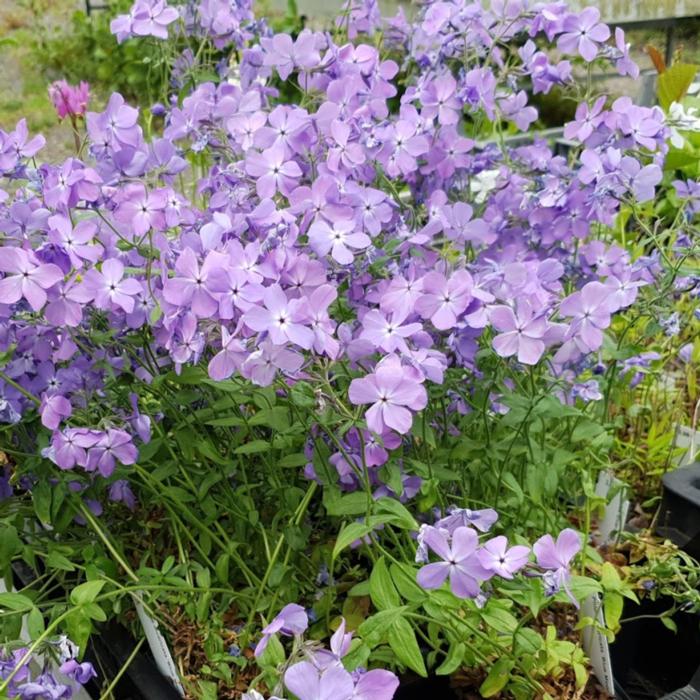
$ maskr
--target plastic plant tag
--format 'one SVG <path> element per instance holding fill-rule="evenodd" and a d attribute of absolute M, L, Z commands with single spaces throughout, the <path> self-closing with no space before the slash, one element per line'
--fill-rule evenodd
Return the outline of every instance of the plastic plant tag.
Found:
<path fill-rule="evenodd" d="M 593 625 L 584 628 L 582 633 L 583 649 L 590 660 L 593 672 L 600 683 L 611 697 L 615 695 L 615 690 L 613 672 L 608 639 Z M 592 618 L 602 628 L 605 624 L 601 597 L 596 593 L 583 600 L 580 613 L 582 617 Z"/>
<path fill-rule="evenodd" d="M 598 525 L 599 537 L 599 543 L 605 544 L 611 541 L 616 535 L 622 531 L 626 522 L 630 504 L 626 497 L 626 487 L 624 483 L 614 477 L 611 472 L 605 471 L 600 473 L 596 487 L 596 495 L 607 500 L 608 495 L 614 486 L 616 494 L 607 502 L 603 516 Z"/>
<path fill-rule="evenodd" d="M 676 430 L 674 440 L 674 447 L 684 449 L 683 454 L 678 458 L 677 463 L 678 467 L 688 466 L 696 461 L 700 452 L 700 431 L 694 430 L 690 427 L 681 425 L 676 425 Z"/>
<path fill-rule="evenodd" d="M 604 513 L 599 525 L 599 542 L 603 544 L 610 542 L 612 538 L 624 528 L 629 510 L 629 500 L 625 498 L 625 485 L 608 471 L 602 471 L 599 476 L 596 486 L 596 495 L 607 500 Z M 590 660 L 593 672 L 600 683 L 611 696 L 615 695 L 613 672 L 608 639 L 596 626 L 591 625 L 583 629 L 583 648 Z M 582 603 L 580 616 L 590 618 L 600 627 L 605 627 L 605 622 L 601 598 L 598 594 L 587 597 Z M 616 491 L 611 499 L 607 501 L 611 489 Z"/>
<path fill-rule="evenodd" d="M 184 698 L 184 689 L 179 679 L 178 670 L 174 661 L 167 643 L 164 637 L 159 630 L 156 622 L 146 611 L 141 601 L 138 596 L 134 595 L 134 602 L 138 617 L 142 625 L 148 644 L 157 666 L 162 675 L 168 679 L 175 688 L 180 696 Z"/>

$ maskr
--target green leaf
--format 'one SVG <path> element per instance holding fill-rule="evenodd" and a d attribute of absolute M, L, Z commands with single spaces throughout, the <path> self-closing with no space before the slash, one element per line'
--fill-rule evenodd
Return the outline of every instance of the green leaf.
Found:
<path fill-rule="evenodd" d="M 496 631 L 505 634 L 512 634 L 518 626 L 516 618 L 509 612 L 501 608 L 494 606 L 489 606 L 491 607 L 482 613 L 482 617 L 487 624 Z"/>
<path fill-rule="evenodd" d="M 83 608 L 77 608 L 66 617 L 65 624 L 67 636 L 83 651 L 86 647 L 88 638 L 92 629 L 92 623 L 89 617 L 84 613 Z"/>
<path fill-rule="evenodd" d="M 620 626 L 619 622 L 622 614 L 624 602 L 622 595 L 616 592 L 607 591 L 603 598 L 603 605 L 606 624 L 614 633 L 618 630 Z"/>
<path fill-rule="evenodd" d="M 49 553 L 46 559 L 46 565 L 48 569 L 67 571 L 74 571 L 75 567 L 67 557 L 60 553 L 52 549 Z"/>
<path fill-rule="evenodd" d="M 436 675 L 450 675 L 459 669 L 464 659 L 466 648 L 465 644 L 461 642 L 450 644 L 447 656 L 443 662 L 435 671 Z"/>
<path fill-rule="evenodd" d="M 571 435 L 571 441 L 576 442 L 589 441 L 596 437 L 605 431 L 604 427 L 597 423 L 588 419 L 584 419 L 576 426 Z"/>
<path fill-rule="evenodd" d="M 71 602 L 77 606 L 93 603 L 106 583 L 105 581 L 96 580 L 94 581 L 89 581 L 79 585 L 71 591 L 70 598 Z"/>
<path fill-rule="evenodd" d="M 255 440 L 245 443 L 234 450 L 234 454 L 251 454 L 265 452 L 269 451 L 270 447 L 270 443 L 268 441 L 260 440 Z"/>
<path fill-rule="evenodd" d="M 205 425 L 215 425 L 220 426 L 223 428 L 229 428 L 234 426 L 238 426 L 245 425 L 245 421 L 239 416 L 226 416 L 223 418 L 213 418 L 205 422 Z"/>
<path fill-rule="evenodd" d="M 403 618 L 398 618 L 393 623 L 389 630 L 388 637 L 389 644 L 399 660 L 402 663 L 419 675 L 423 677 L 427 677 L 426 667 L 417 642 L 415 633 L 409 622 Z"/>
<path fill-rule="evenodd" d="M 250 426 L 264 426 L 272 428 L 278 431 L 285 431 L 290 425 L 288 411 L 285 407 L 279 406 L 263 409 L 254 414 L 249 421 Z"/>
<path fill-rule="evenodd" d="M 51 523 L 51 488 L 47 480 L 40 480 L 32 488 L 32 498 L 36 514 L 40 521 L 44 523 Z"/>
<path fill-rule="evenodd" d="M 419 530 L 418 523 L 405 506 L 396 499 L 384 497 L 376 501 L 374 509 L 376 514 L 388 516 L 385 522 L 389 522 L 400 528 L 410 530 Z"/>
<path fill-rule="evenodd" d="M 45 630 L 45 625 L 43 616 L 37 608 L 33 608 L 27 616 L 27 629 L 32 640 L 36 640 Z"/>
<path fill-rule="evenodd" d="M 286 455 L 277 461 L 277 466 L 285 468 L 295 467 L 299 467 L 304 466 L 308 461 L 309 463 L 309 458 L 303 453 L 295 453 Z"/>
<path fill-rule="evenodd" d="M 354 492 L 332 500 L 328 499 L 323 502 L 329 515 L 338 516 L 347 516 L 364 514 L 367 510 L 367 495 L 363 492 Z"/>
<path fill-rule="evenodd" d="M 384 557 L 382 556 L 374 564 L 370 577 L 370 596 L 374 605 L 380 610 L 384 610 L 399 606 L 401 602 L 399 595 L 393 583 Z"/>
<path fill-rule="evenodd" d="M 483 697 L 492 697 L 501 691 L 506 685 L 510 678 L 510 673 L 513 667 L 513 660 L 506 658 L 502 658 L 494 663 L 480 688 L 480 692 Z"/>
<path fill-rule="evenodd" d="M 26 596 L 18 593 L 10 592 L 3 593 L 0 593 L 0 609 L 5 609 L 15 611 L 23 611 L 31 609 L 35 607 L 33 601 Z"/>
<path fill-rule="evenodd" d="M 427 593 L 416 581 L 416 570 L 411 566 L 407 564 L 391 563 L 390 570 L 392 580 L 400 595 L 409 602 L 416 603 L 422 603 L 427 597 Z"/>
<path fill-rule="evenodd" d="M 604 562 L 601 569 L 601 583 L 606 590 L 619 591 L 622 583 L 618 572 L 615 566 L 609 562 Z"/>
<path fill-rule="evenodd" d="M 359 632 L 362 639 L 371 647 L 375 647 L 387 638 L 387 631 L 391 626 L 407 609 L 404 605 L 403 607 L 394 608 L 379 612 L 366 619 L 359 627 Z"/>
<path fill-rule="evenodd" d="M 215 571 L 217 578 L 222 584 L 229 584 L 229 573 L 230 555 L 224 552 L 217 560 L 215 566 Z"/>
<path fill-rule="evenodd" d="M 332 555 L 334 561 L 341 551 L 352 543 L 368 534 L 373 528 L 365 523 L 353 522 L 344 527 L 339 534 L 336 540 Z"/>
<path fill-rule="evenodd" d="M 664 111 L 668 111 L 672 102 L 680 102 L 686 94 L 698 71 L 698 66 L 692 64 L 674 63 L 672 66 L 658 76 L 658 86 L 657 90 L 660 104 Z"/>

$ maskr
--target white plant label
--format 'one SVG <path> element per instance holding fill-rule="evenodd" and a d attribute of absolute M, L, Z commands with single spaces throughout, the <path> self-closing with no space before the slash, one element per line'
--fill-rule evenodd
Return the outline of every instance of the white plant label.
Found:
<path fill-rule="evenodd" d="M 173 659 L 167 643 L 164 637 L 159 630 L 156 622 L 146 611 L 142 603 L 137 596 L 134 596 L 134 604 L 152 654 L 159 670 L 172 684 L 181 696 L 184 697 L 184 689 L 180 681 L 177 667 Z"/>
<path fill-rule="evenodd" d="M 608 694 L 614 697 L 615 692 L 613 672 L 608 640 L 597 628 L 590 626 L 583 629 L 583 649 L 590 660 L 593 672 L 600 683 Z M 594 619 L 601 627 L 605 625 L 601 597 L 596 594 L 588 597 L 582 602 L 581 615 Z"/>
<path fill-rule="evenodd" d="M 630 504 L 629 500 L 625 498 L 626 492 L 625 485 L 608 471 L 604 471 L 600 473 L 596 487 L 596 495 L 607 500 L 607 496 L 613 486 L 617 488 L 617 493 L 610 499 L 606 505 L 603 517 L 599 523 L 600 544 L 605 544 L 611 541 L 614 535 L 622 531 L 626 522 Z"/>

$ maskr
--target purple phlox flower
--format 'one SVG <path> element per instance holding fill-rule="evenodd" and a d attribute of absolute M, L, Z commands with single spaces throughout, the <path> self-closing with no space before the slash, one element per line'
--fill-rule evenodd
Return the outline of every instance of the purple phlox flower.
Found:
<path fill-rule="evenodd" d="M 333 335 L 336 325 L 329 315 L 328 309 L 337 297 L 337 290 L 333 285 L 323 284 L 314 290 L 306 299 L 306 305 L 305 313 L 314 334 L 313 349 L 319 354 L 324 353 L 333 359 L 339 355 L 340 349 L 340 344 Z"/>
<path fill-rule="evenodd" d="M 369 187 L 361 187 L 351 182 L 346 185 L 345 192 L 355 208 L 356 216 L 361 223 L 364 230 L 371 236 L 376 236 L 381 232 L 383 225 L 390 221 L 393 215 L 393 209 L 385 192 Z M 346 218 L 341 212 L 332 219 Z"/>
<path fill-rule="evenodd" d="M 601 276 L 605 276 L 619 273 L 627 267 L 629 260 L 629 256 L 624 249 L 616 245 L 607 246 L 604 242 L 596 240 L 589 243 L 582 247 L 582 254 L 587 263 L 596 267 L 596 272 Z"/>
<path fill-rule="evenodd" d="M 400 313 L 394 313 L 387 315 L 378 310 L 372 310 L 365 314 L 362 320 L 362 330 L 360 338 L 370 341 L 373 345 L 387 353 L 398 351 L 403 354 L 408 352 L 406 340 L 422 330 L 422 325 L 416 322 L 404 324 L 406 314 Z"/>
<path fill-rule="evenodd" d="M 479 561 L 484 568 L 506 579 L 512 579 L 514 574 L 526 565 L 529 557 L 530 547 L 518 545 L 508 548 L 507 538 L 503 536 L 497 536 L 484 543 L 478 553 Z"/>
<path fill-rule="evenodd" d="M 34 679 L 18 685 L 14 691 L 21 700 L 59 700 L 71 698 L 73 694 L 73 689 L 69 686 L 58 682 L 51 673 L 45 672 Z"/>
<path fill-rule="evenodd" d="M 5 278 L 0 280 L 0 299 L 3 304 L 12 304 L 24 297 L 34 311 L 39 311 L 45 304 L 47 300 L 47 290 L 64 278 L 63 272 L 57 265 L 50 263 L 38 264 L 35 257 L 32 253 L 20 248 L 4 247 L 0 256 L 0 271 L 6 274 Z"/>
<path fill-rule="evenodd" d="M 352 131 L 350 125 L 340 120 L 336 119 L 331 122 L 330 129 L 330 136 L 332 140 L 332 144 L 328 151 L 327 165 L 329 172 L 336 173 L 342 170 L 351 171 L 365 161 L 364 149 L 360 143 L 350 140 Z"/>
<path fill-rule="evenodd" d="M 547 534 L 538 539 L 533 546 L 533 550 L 536 556 L 538 566 L 546 570 L 545 581 L 548 595 L 553 595 L 563 588 L 574 605 L 578 608 L 578 603 L 569 590 L 568 585 L 571 575 L 569 569 L 571 561 L 581 549 L 581 539 L 578 533 L 570 528 L 566 528 L 560 533 L 555 542 L 551 535 Z"/>
<path fill-rule="evenodd" d="M 180 373 L 182 365 L 188 362 L 197 363 L 205 347 L 205 340 L 204 335 L 199 329 L 196 316 L 192 313 L 185 313 L 179 320 L 170 339 L 167 346 L 171 356 L 175 364 L 176 373 Z"/>
<path fill-rule="evenodd" d="M 341 666 L 333 665 L 323 669 L 317 668 L 312 662 L 303 661 L 289 667 L 284 675 L 285 686 L 301 700 L 351 700 L 355 687 L 351 674 Z"/>
<path fill-rule="evenodd" d="M 394 673 L 381 669 L 376 669 L 363 673 L 355 673 L 356 679 L 340 665 L 333 665 L 320 669 L 310 662 L 304 661 L 289 667 L 284 676 L 285 686 L 301 700 L 392 700 L 400 682 Z"/>
<path fill-rule="evenodd" d="M 45 139 L 42 135 L 38 135 L 30 139 L 26 121 L 23 117 L 16 125 L 15 130 L 6 134 L 0 130 L 0 171 L 11 171 L 16 167 L 20 159 L 27 158 L 32 158 L 46 143 Z"/>
<path fill-rule="evenodd" d="M 639 288 L 646 285 L 648 283 L 640 279 L 634 279 L 632 271 L 629 267 L 625 267 L 622 272 L 608 277 L 604 284 L 610 289 L 611 295 L 611 308 L 616 308 L 621 309 L 629 306 L 637 299 Z"/>
<path fill-rule="evenodd" d="M 564 21 L 564 33 L 559 37 L 557 45 L 560 52 L 571 54 L 578 52 L 587 62 L 593 61 L 598 53 L 598 44 L 606 41 L 610 36 L 610 30 L 608 26 L 600 22 L 600 11 L 594 7 L 587 7 L 581 13 L 568 15 Z"/>
<path fill-rule="evenodd" d="M 459 508 L 455 506 L 450 506 L 447 510 L 448 515 L 435 522 L 435 527 L 446 529 L 451 535 L 458 527 L 467 526 L 472 526 L 482 532 L 488 532 L 498 519 L 498 515 L 496 511 L 490 508 L 477 510 L 473 510 L 466 508 Z"/>
<path fill-rule="evenodd" d="M 480 583 L 492 577 L 494 573 L 482 567 L 478 555 L 478 536 L 475 530 L 468 527 L 457 527 L 449 541 L 445 530 L 434 528 L 428 529 L 422 541 L 443 561 L 424 565 L 417 574 L 417 581 L 423 588 L 430 589 L 440 588 L 449 577 L 451 589 L 454 595 L 460 598 L 474 598 L 480 593 Z"/>
<path fill-rule="evenodd" d="M 368 671 L 363 671 L 358 669 L 353 674 L 355 681 L 355 688 L 352 696 L 352 700 L 392 700 L 399 685 L 399 678 L 393 673 L 384 669 L 375 669 Z"/>
<path fill-rule="evenodd" d="M 584 382 L 575 384 L 572 389 L 572 396 L 580 398 L 585 402 L 602 400 L 603 396 L 600 390 L 600 386 L 598 381 L 594 379 L 591 379 Z"/>
<path fill-rule="evenodd" d="M 684 363 L 688 364 L 692 361 L 693 355 L 694 347 L 693 343 L 687 343 L 681 347 L 678 352 L 678 355 Z"/>
<path fill-rule="evenodd" d="M 0 651 L 0 679 L 4 679 L 18 667 L 20 661 L 28 650 L 25 648 L 19 648 L 7 653 L 5 650 Z M 31 659 L 23 664 L 17 671 L 14 677 L 14 683 L 19 684 L 25 681 L 29 678 L 30 672 L 29 664 Z"/>
<path fill-rule="evenodd" d="M 261 198 L 273 197 L 278 191 L 287 197 L 297 184 L 297 180 L 301 177 L 302 173 L 301 169 L 296 161 L 291 159 L 286 155 L 285 148 L 280 142 L 261 152 L 251 152 L 246 155 L 245 166 L 247 174 L 256 179 L 256 191 Z"/>
<path fill-rule="evenodd" d="M 630 49 L 631 45 L 625 41 L 625 35 L 624 30 L 620 27 L 615 27 L 615 41 L 616 47 L 619 53 L 615 60 L 616 67 L 620 75 L 625 76 L 627 75 L 636 80 L 639 76 L 640 71 L 638 65 L 630 58 Z"/>
<path fill-rule="evenodd" d="M 217 311 L 219 303 L 215 293 L 225 291 L 230 287 L 226 270 L 230 259 L 225 254 L 215 251 L 209 252 L 200 268 L 196 255 L 191 248 L 185 248 L 179 256 L 175 264 L 175 269 L 179 276 L 164 281 L 163 296 L 167 302 L 178 307 L 188 307 L 196 317 L 204 318 L 213 316 Z"/>
<path fill-rule="evenodd" d="M 74 86 L 69 84 L 64 80 L 53 82 L 48 88 L 49 96 L 53 104 L 59 118 L 62 120 L 67 116 L 74 118 L 85 114 L 90 95 L 88 83 L 81 81 L 79 85 Z"/>
<path fill-rule="evenodd" d="M 69 218 L 60 214 L 49 217 L 48 222 L 49 227 L 48 240 L 65 250 L 73 267 L 79 269 L 83 267 L 86 261 L 95 264 L 101 255 L 101 247 L 91 242 L 97 234 L 98 226 L 92 219 L 84 219 L 80 221 L 73 227 Z"/>
<path fill-rule="evenodd" d="M 44 393 L 41 398 L 41 404 L 39 410 L 41 417 L 41 421 L 44 426 L 54 431 L 62 421 L 72 415 L 72 407 L 70 401 L 60 394 L 50 394 Z"/>
<path fill-rule="evenodd" d="M 141 139 L 141 130 L 137 123 L 138 119 L 138 110 L 125 104 L 123 97 L 117 93 L 113 93 L 110 98 L 105 111 L 100 113 L 88 112 L 86 116 L 88 133 L 92 141 L 97 144 L 107 143 L 114 151 L 118 151 L 125 147 L 137 148 Z"/>
<path fill-rule="evenodd" d="M 285 606 L 278 614 L 262 631 L 262 637 L 255 648 L 254 654 L 257 659 L 262 655 L 269 642 L 272 635 L 279 633 L 285 636 L 291 636 L 303 634 L 308 626 L 308 617 L 304 608 L 297 604 L 292 603 Z"/>
<path fill-rule="evenodd" d="M 536 121 L 538 117 L 538 113 L 536 108 L 532 106 L 528 106 L 528 97 L 525 89 L 520 91 L 505 98 L 499 99 L 498 104 L 504 118 L 515 123 L 518 128 L 522 131 L 527 131 L 531 124 Z"/>
<path fill-rule="evenodd" d="M 131 435 L 123 430 L 110 428 L 103 435 L 94 445 L 89 448 L 86 470 L 92 471 L 98 470 L 102 476 L 109 477 L 115 469 L 117 461 L 125 465 L 130 465 L 135 463 L 138 457 L 138 451 L 133 443 Z"/>
<path fill-rule="evenodd" d="M 115 258 L 109 258 L 102 263 L 101 270 L 92 269 L 87 272 L 81 287 L 81 291 L 94 301 L 96 307 L 102 309 L 111 309 L 116 306 L 129 314 L 133 311 L 135 303 L 135 297 L 142 292 L 141 282 L 133 278 L 124 278 L 125 269 L 123 263 Z"/>
<path fill-rule="evenodd" d="M 86 467 L 88 450 L 96 444 L 102 437 L 102 432 L 90 430 L 83 428 L 69 428 L 60 432 L 56 431 L 53 433 L 50 446 L 45 451 L 44 455 L 50 459 L 61 469 L 72 469 L 75 465 Z"/>
<path fill-rule="evenodd" d="M 634 104 L 629 97 L 623 97 L 618 99 L 613 103 L 612 110 L 613 115 L 617 115 L 616 125 L 623 134 L 631 136 L 636 143 L 650 150 L 656 150 L 658 136 L 664 132 L 665 120 L 662 112 L 658 109 L 641 107 Z M 611 114 L 611 119 L 615 118 Z"/>
<path fill-rule="evenodd" d="M 136 497 L 131 489 L 128 480 L 120 479 L 110 485 L 109 492 L 109 499 L 114 502 L 122 502 L 131 511 L 135 510 L 136 506 Z"/>
<path fill-rule="evenodd" d="M 305 325 L 306 318 L 304 301 L 295 299 L 289 300 L 283 289 L 277 283 L 265 289 L 262 301 L 264 306 L 252 305 L 243 316 L 243 321 L 250 329 L 260 333 L 267 333 L 273 344 L 282 345 L 288 342 L 295 344 L 305 349 L 310 349 L 314 342 L 314 332 Z"/>
<path fill-rule="evenodd" d="M 264 51 L 264 65 L 274 67 L 284 82 L 294 70 L 308 70 L 317 66 L 320 62 L 320 54 L 317 48 L 317 36 L 308 29 L 304 29 L 295 40 L 288 34 L 277 34 L 270 38 L 262 37 L 260 43 Z"/>
<path fill-rule="evenodd" d="M 362 378 L 352 379 L 349 390 L 349 399 L 354 404 L 373 404 L 364 415 L 369 429 L 378 434 L 382 434 L 386 428 L 395 430 L 402 435 L 410 431 L 412 423 L 412 411 L 422 410 L 427 404 L 427 393 L 422 384 L 422 377 L 418 378 L 415 372 L 403 366 L 399 357 L 393 353 L 380 360 L 374 372 Z"/>
<path fill-rule="evenodd" d="M 151 438 L 151 420 L 149 416 L 140 413 L 138 407 L 138 395 L 132 391 L 129 396 L 129 401 L 133 412 L 129 420 L 130 424 L 144 444 L 150 442 Z"/>
<path fill-rule="evenodd" d="M 547 320 L 535 311 L 527 298 L 517 301 L 515 311 L 510 307 L 505 305 L 492 307 L 489 313 L 489 319 L 494 328 L 500 332 L 493 340 L 493 346 L 497 354 L 502 357 L 509 357 L 517 354 L 518 361 L 524 364 L 533 365 L 539 361 L 545 350 L 544 338 L 548 328 Z"/>
<path fill-rule="evenodd" d="M 338 628 L 331 637 L 330 644 L 330 650 L 320 650 L 314 653 L 314 662 L 321 670 L 333 665 L 338 665 L 342 666 L 342 658 L 348 653 L 352 637 L 352 632 L 345 633 L 346 623 L 343 617 Z"/>
<path fill-rule="evenodd" d="M 624 156 L 621 161 L 621 165 L 620 174 L 635 197 L 640 203 L 654 199 L 655 193 L 655 187 L 661 182 L 663 175 L 661 168 L 655 164 L 650 164 L 643 166 L 634 158 L 628 156 Z"/>
<path fill-rule="evenodd" d="M 164 210 L 168 201 L 166 191 L 162 190 L 147 191 L 144 185 L 140 183 L 133 183 L 126 186 L 120 194 L 119 202 L 114 212 L 114 218 L 121 223 L 127 224 L 135 236 L 144 236 L 150 229 L 163 230 L 165 226 Z"/>
<path fill-rule="evenodd" d="M 600 282 L 589 282 L 581 290 L 570 295 L 561 302 L 559 310 L 562 315 L 573 318 L 569 332 L 569 337 L 577 334 L 590 351 L 596 351 L 603 343 L 603 330 L 609 326 L 611 321 L 611 313 L 617 309 L 612 305 L 610 289 Z"/>
<path fill-rule="evenodd" d="M 400 119 L 392 125 L 385 128 L 381 135 L 384 145 L 381 154 L 388 176 L 395 177 L 402 175 L 407 175 L 415 171 L 418 167 L 417 158 L 429 151 L 430 145 L 426 136 L 418 132 L 417 117 L 413 120 Z"/>
<path fill-rule="evenodd" d="M 440 330 L 447 330 L 453 328 L 457 323 L 458 318 L 467 307 L 472 300 L 473 280 L 470 274 L 465 270 L 458 270 L 451 275 L 449 279 L 439 272 L 428 273 L 423 279 L 423 295 L 416 301 L 415 310 L 425 318 L 429 318 L 435 327 Z"/>
<path fill-rule="evenodd" d="M 342 219 L 333 223 L 332 227 L 324 221 L 318 221 L 311 226 L 308 233 L 310 247 L 320 256 L 326 256 L 330 252 L 335 261 L 343 265 L 348 265 L 353 262 L 354 256 L 351 249 L 358 250 L 364 249 L 371 245 L 371 239 L 364 233 L 358 230 L 354 220 Z"/>
<path fill-rule="evenodd" d="M 132 28 L 133 35 L 142 36 L 152 36 L 161 39 L 168 39 L 168 26 L 179 18 L 179 13 L 177 9 L 169 6 L 164 0 L 158 0 L 154 3 L 153 0 L 138 0 L 133 17 Z"/>
<path fill-rule="evenodd" d="M 574 121 L 565 124 L 564 135 L 566 139 L 577 139 L 584 143 L 594 131 L 603 121 L 603 108 L 606 102 L 606 96 L 600 96 L 590 108 L 587 102 L 583 102 L 577 107 Z"/>
<path fill-rule="evenodd" d="M 74 680 L 79 684 L 84 685 L 89 682 L 91 678 L 96 678 L 97 674 L 94 668 L 90 662 L 86 662 L 80 663 L 74 659 L 69 659 L 60 666 L 60 672 Z"/>
<path fill-rule="evenodd" d="M 208 367 L 209 376 L 216 381 L 221 381 L 227 379 L 236 371 L 240 369 L 247 356 L 247 352 L 243 343 L 232 334 L 230 334 L 227 328 L 222 325 L 221 330 L 222 348 L 210 361 Z"/>
<path fill-rule="evenodd" d="M 423 291 L 424 278 L 417 276 L 417 270 L 413 266 L 403 275 L 398 275 L 392 278 L 389 284 L 383 289 L 380 301 L 380 309 L 386 313 L 390 312 L 403 314 L 404 318 L 410 314 L 415 308 L 416 303 L 421 296 Z"/>
<path fill-rule="evenodd" d="M 457 84 L 452 74 L 446 73 L 430 81 L 421 93 L 420 99 L 423 107 L 422 112 L 423 117 L 429 119 L 437 116 L 440 125 L 449 125 L 458 123 L 462 108 L 462 106 L 457 96 Z"/>
<path fill-rule="evenodd" d="M 304 359 L 302 355 L 282 345 L 276 345 L 269 341 L 264 341 L 257 350 L 251 353 L 244 362 L 241 371 L 242 376 L 261 386 L 270 386 L 278 370 L 291 375 L 296 374 L 303 365 Z"/>

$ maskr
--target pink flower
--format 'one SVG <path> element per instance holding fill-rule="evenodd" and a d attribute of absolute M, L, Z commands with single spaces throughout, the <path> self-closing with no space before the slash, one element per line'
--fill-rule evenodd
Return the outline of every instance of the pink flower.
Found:
<path fill-rule="evenodd" d="M 88 83 L 81 81 L 79 85 L 75 86 L 68 84 L 64 79 L 53 83 L 48 88 L 49 96 L 56 110 L 59 119 L 63 120 L 66 116 L 70 116 L 71 118 L 84 116 L 90 96 Z"/>

